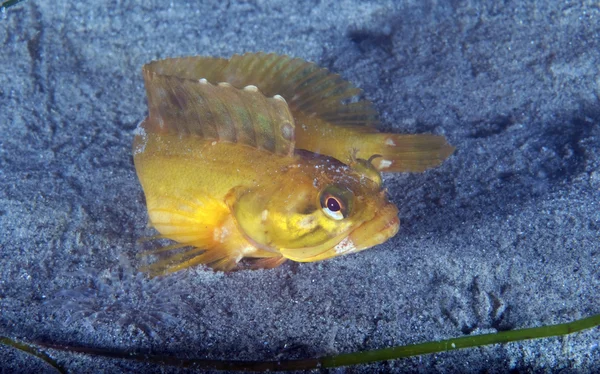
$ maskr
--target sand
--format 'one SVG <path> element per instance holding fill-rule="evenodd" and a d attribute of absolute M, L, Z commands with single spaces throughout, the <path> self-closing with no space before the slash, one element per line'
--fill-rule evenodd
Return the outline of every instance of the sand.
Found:
<path fill-rule="evenodd" d="M 600 8 L 593 2 L 543 2 L 323 1 L 177 2 L 140 0 L 97 2 L 27 0 L 0 13 L 0 334 L 25 340 L 220 359 L 276 359 L 305 358 L 565 322 L 600 312 Z M 287 263 L 277 269 L 223 274 L 199 267 L 168 277 L 148 279 L 136 270 L 143 247 L 136 239 L 154 234 L 147 224 L 144 197 L 133 168 L 131 145 L 135 128 L 147 113 L 140 66 L 156 58 L 200 54 L 226 57 L 249 51 L 276 52 L 310 60 L 339 74 L 360 87 L 381 113 L 381 129 L 401 133 L 433 133 L 445 135 L 458 150 L 442 167 L 423 173 L 385 176 L 385 185 L 400 211 L 401 229 L 393 239 L 370 250 L 318 263 Z M 600 328 L 570 336 L 478 348 L 355 367 L 350 372 L 600 372 Z M 47 351 L 68 372 L 178 372 L 182 369 L 53 351 Z M 53 372 L 49 366 L 14 349 L 0 346 L 1 372 Z"/>

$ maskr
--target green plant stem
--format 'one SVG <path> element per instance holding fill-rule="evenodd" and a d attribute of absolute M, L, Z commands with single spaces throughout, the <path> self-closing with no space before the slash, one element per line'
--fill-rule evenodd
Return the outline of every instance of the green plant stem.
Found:
<path fill-rule="evenodd" d="M 0 9 L 5 9 L 17 4 L 25 0 L 9 0 L 4 2 L 0 5 Z"/>
<path fill-rule="evenodd" d="M 343 354 L 320 359 L 323 367 L 334 367 L 411 357 L 426 354 L 450 351 L 458 349 L 483 346 L 488 345 L 567 335 L 576 332 L 600 326 L 600 314 L 567 323 L 515 330 L 456 338 L 434 342 L 429 342 L 411 345 L 387 348 L 357 353 Z"/>
<path fill-rule="evenodd" d="M 58 363 L 45 353 L 41 351 L 37 348 L 30 344 L 10 338 L 2 336 L 0 336 L 0 344 L 12 347 L 22 351 L 39 358 L 54 368 L 57 372 L 62 373 L 66 373 L 66 371 L 59 366 Z"/>
<path fill-rule="evenodd" d="M 496 344 L 566 335 L 595 327 L 600 325 L 600 313 L 593 316 L 566 323 L 553 325 L 456 338 L 445 340 L 359 352 L 322 357 L 323 358 L 280 361 L 244 361 L 212 360 L 188 358 L 179 358 L 173 356 L 126 352 L 95 348 L 59 345 L 41 342 L 35 343 L 41 347 L 113 358 L 125 359 L 171 366 L 204 369 L 238 371 L 270 371 L 303 370 L 319 368 L 330 368 L 412 357 L 425 354 L 444 352 L 458 349 Z"/>

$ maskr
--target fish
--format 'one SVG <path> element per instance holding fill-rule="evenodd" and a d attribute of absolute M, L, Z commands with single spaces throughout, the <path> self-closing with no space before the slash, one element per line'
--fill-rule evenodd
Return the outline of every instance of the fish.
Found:
<path fill-rule="evenodd" d="M 289 260 L 300 262 L 314 262 L 361 251 L 385 242 L 398 232 L 400 223 L 396 205 L 390 201 L 382 184 L 381 173 L 400 172 L 420 172 L 439 165 L 455 150 L 442 136 L 427 134 L 392 134 L 377 131 L 378 117 L 371 101 L 354 99 L 361 91 L 338 75 L 302 59 L 270 53 L 246 53 L 229 59 L 200 56 L 169 58 L 150 62 L 142 67 L 148 103 L 148 115 L 135 130 L 133 156 L 136 172 L 145 196 L 149 223 L 159 234 L 152 239 L 169 239 L 173 243 L 143 254 L 159 256 L 158 260 L 142 267 L 150 276 L 163 275 L 201 264 L 223 272 L 244 268 L 274 268 Z"/>

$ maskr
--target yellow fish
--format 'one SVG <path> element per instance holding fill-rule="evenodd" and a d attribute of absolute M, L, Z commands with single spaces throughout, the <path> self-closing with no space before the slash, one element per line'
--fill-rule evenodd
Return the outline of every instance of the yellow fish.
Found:
<path fill-rule="evenodd" d="M 205 264 L 217 270 L 233 270 L 242 258 L 254 258 L 253 268 L 277 267 L 287 259 L 302 262 L 316 261 L 363 250 L 383 242 L 395 235 L 399 228 L 398 209 L 387 198 L 379 172 L 422 171 L 440 163 L 454 151 L 442 136 L 385 134 L 375 130 L 377 115 L 369 101 L 349 101 L 361 91 L 336 75 L 307 61 L 273 54 L 256 53 L 234 56 L 230 59 L 203 57 L 174 58 L 151 62 L 143 67 L 149 110 L 149 114 L 136 131 L 133 148 L 136 171 L 145 194 L 150 224 L 161 234 L 156 237 L 170 239 L 177 242 L 153 252 L 172 252 L 169 256 L 144 268 L 152 275 L 165 274 L 199 264 Z"/>

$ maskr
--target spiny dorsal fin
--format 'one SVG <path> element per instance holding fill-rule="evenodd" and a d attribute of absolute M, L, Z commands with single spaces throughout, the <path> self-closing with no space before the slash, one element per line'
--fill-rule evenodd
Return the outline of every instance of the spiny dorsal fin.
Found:
<path fill-rule="evenodd" d="M 306 116 L 316 116 L 334 125 L 361 125 L 373 127 L 378 123 L 377 113 L 371 102 L 364 100 L 349 103 L 348 101 L 360 93 L 360 89 L 324 68 L 298 58 L 273 54 L 257 53 L 249 53 L 242 55 L 233 55 L 230 60 L 200 56 L 168 59 L 151 63 L 157 73 L 195 80 L 203 78 L 214 84 L 221 82 L 227 82 L 238 88 L 254 85 L 266 96 L 280 95 L 285 98 L 292 112 L 301 112 Z"/>
<path fill-rule="evenodd" d="M 268 96 L 279 94 L 285 98 L 293 112 L 300 111 L 309 116 L 313 114 L 330 123 L 337 125 L 358 125 L 375 126 L 378 121 L 377 113 L 370 102 L 365 100 L 352 103 L 346 102 L 362 92 L 337 74 L 333 74 L 326 69 L 301 59 L 273 54 L 257 53 L 248 53 L 243 55 L 234 55 L 223 68 L 221 79 L 228 82 L 237 87 L 253 84 Z"/>
<path fill-rule="evenodd" d="M 183 135 L 192 134 L 208 139 L 241 143 L 280 154 L 291 155 L 294 150 L 294 119 L 285 100 L 280 96 L 266 97 L 254 86 L 249 85 L 243 88 L 236 88 L 225 82 L 213 84 L 204 78 L 197 78 L 193 76 L 206 71 L 209 75 L 216 75 L 224 60 L 184 58 L 156 61 L 144 66 L 143 70 L 148 99 L 149 115 L 143 126 L 147 131 L 157 133 L 175 133 Z"/>

